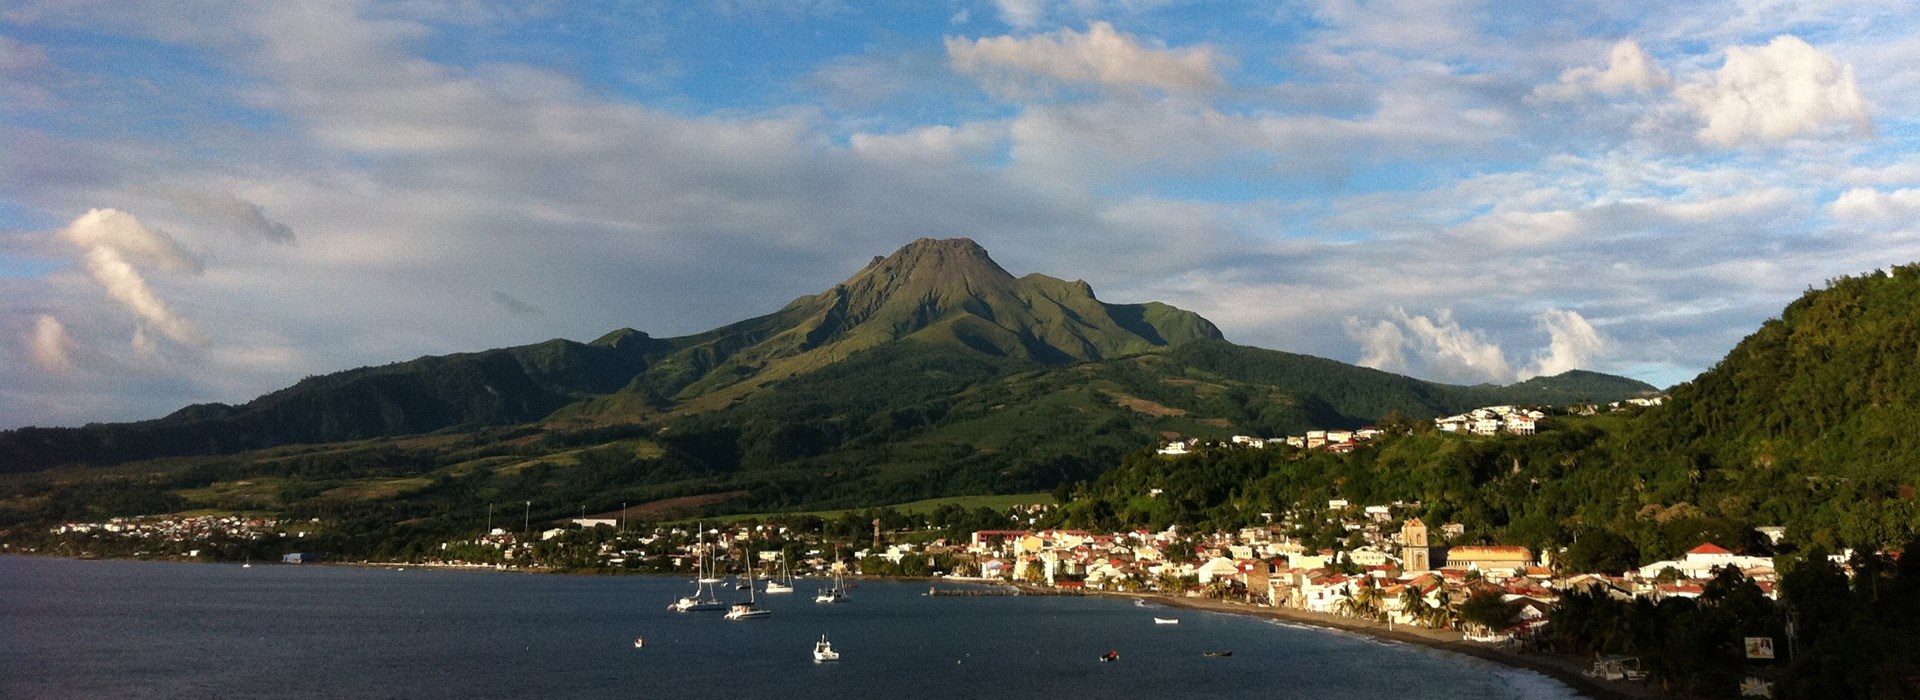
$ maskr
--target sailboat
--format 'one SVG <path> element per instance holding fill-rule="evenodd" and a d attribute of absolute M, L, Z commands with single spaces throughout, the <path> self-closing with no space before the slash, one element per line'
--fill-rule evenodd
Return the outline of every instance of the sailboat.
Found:
<path fill-rule="evenodd" d="M 693 594 L 681 598 L 669 607 L 670 609 L 682 612 L 696 612 L 726 610 L 727 606 L 717 598 L 717 592 L 711 587 L 719 579 L 710 579 L 707 575 L 707 558 L 705 553 L 700 553 L 696 562 L 696 589 Z M 701 539 L 697 546 L 704 546 L 704 532 Z"/>
<path fill-rule="evenodd" d="M 816 663 L 836 661 L 840 660 L 840 654 L 832 648 L 831 644 L 827 639 L 826 635 L 823 634 L 821 638 L 816 644 L 813 652 L 813 656 Z"/>
<path fill-rule="evenodd" d="M 770 593 L 791 593 L 793 589 L 791 575 L 784 554 L 781 559 L 781 577 L 769 580 L 765 592 Z"/>
<path fill-rule="evenodd" d="M 837 603 L 845 601 L 847 597 L 842 580 L 842 568 L 836 560 L 834 575 L 834 583 L 832 587 L 823 589 L 816 595 L 815 603 Z"/>
<path fill-rule="evenodd" d="M 732 620 L 742 620 L 769 617 L 772 611 L 756 608 L 756 601 L 753 588 L 750 584 L 747 588 L 749 595 L 749 600 L 744 603 L 738 603 L 732 606 L 731 610 L 725 615 L 725 619 Z M 751 551 L 748 551 L 747 561 L 752 562 Z M 751 577 L 751 567 L 749 566 L 748 576 Z"/>

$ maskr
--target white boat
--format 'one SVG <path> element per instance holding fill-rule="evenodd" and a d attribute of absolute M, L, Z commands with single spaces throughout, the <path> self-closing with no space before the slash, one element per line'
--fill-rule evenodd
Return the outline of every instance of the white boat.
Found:
<path fill-rule="evenodd" d="M 644 648 L 644 638 L 637 638 L 634 642 L 634 648 Z"/>
<path fill-rule="evenodd" d="M 813 657 L 816 663 L 835 661 L 840 660 L 840 654 L 832 648 L 833 647 L 824 634 L 816 644 L 813 653 Z"/>
<path fill-rule="evenodd" d="M 835 603 L 844 602 L 848 597 L 842 580 L 840 567 L 834 570 L 834 582 L 832 586 L 821 590 L 815 597 L 815 603 Z M 839 564 L 836 560 L 835 564 L 837 568 Z"/>
<path fill-rule="evenodd" d="M 786 564 L 786 560 L 783 554 L 782 559 L 782 574 L 780 578 L 770 579 L 767 584 L 765 592 L 770 593 L 789 593 L 793 592 L 792 579 Z"/>
<path fill-rule="evenodd" d="M 681 612 L 698 612 L 727 610 L 728 606 L 719 600 L 712 583 L 720 579 L 710 579 L 707 575 L 707 556 L 702 552 L 696 561 L 696 589 L 693 594 L 680 598 L 668 608 Z M 704 536 L 699 544 L 704 546 Z"/>
<path fill-rule="evenodd" d="M 731 609 L 724 617 L 729 620 L 741 620 L 771 617 L 772 611 L 755 607 L 752 602 L 733 605 Z"/>
<path fill-rule="evenodd" d="M 1156 618 L 1154 620 L 1155 624 L 1170 625 L 1179 623 L 1179 619 Z"/>
<path fill-rule="evenodd" d="M 731 610 L 725 615 L 725 619 L 732 620 L 738 620 L 755 619 L 769 617 L 772 611 L 757 608 L 754 592 L 754 587 L 749 583 L 746 589 L 749 593 L 749 600 L 743 603 L 738 603 L 732 606 Z M 751 561 L 751 553 L 749 549 L 747 560 Z"/>

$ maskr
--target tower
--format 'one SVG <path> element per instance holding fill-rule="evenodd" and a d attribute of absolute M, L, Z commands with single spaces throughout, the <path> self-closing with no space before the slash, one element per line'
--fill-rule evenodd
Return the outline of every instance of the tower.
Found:
<path fill-rule="evenodd" d="M 1428 545 L 1428 529 L 1419 518 L 1411 518 L 1404 525 L 1401 533 L 1402 547 L 1402 559 L 1404 570 L 1410 573 L 1423 572 L 1431 570 Z"/>

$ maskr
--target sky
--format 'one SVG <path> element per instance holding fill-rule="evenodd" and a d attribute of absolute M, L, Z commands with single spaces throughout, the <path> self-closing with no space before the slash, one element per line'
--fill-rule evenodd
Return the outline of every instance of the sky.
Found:
<path fill-rule="evenodd" d="M 917 237 L 973 237 L 1010 271 L 1087 280 L 1107 302 L 1162 301 L 1206 315 L 1234 342 L 1322 356 L 1451 383 L 1506 382 L 1583 367 L 1669 385 L 1693 378 L 1797 296 L 1830 280 L 1920 260 L 1920 5 L 1903 0 L 1531 3 L 1425 0 L 1186 2 L 1175 0 L 670 0 L 658 2 L 15 0 L 0 5 L 0 428 L 154 418 L 195 402 L 239 403 L 312 375 L 418 357 L 639 329 L 660 337 L 690 334 L 763 313 L 829 287 Z"/>

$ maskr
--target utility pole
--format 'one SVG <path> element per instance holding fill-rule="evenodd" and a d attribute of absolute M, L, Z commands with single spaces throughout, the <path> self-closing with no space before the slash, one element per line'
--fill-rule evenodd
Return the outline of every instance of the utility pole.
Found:
<path fill-rule="evenodd" d="M 490 535 L 492 530 L 494 504 L 489 503 L 487 521 L 487 528 L 483 536 Z"/>
<path fill-rule="evenodd" d="M 530 531 L 530 509 L 531 501 L 527 500 L 525 503 L 525 510 L 523 514 L 523 537 Z"/>
<path fill-rule="evenodd" d="M 628 504 L 623 501 L 620 515 L 619 528 L 622 533 L 626 532 L 625 520 L 626 522 Z"/>

